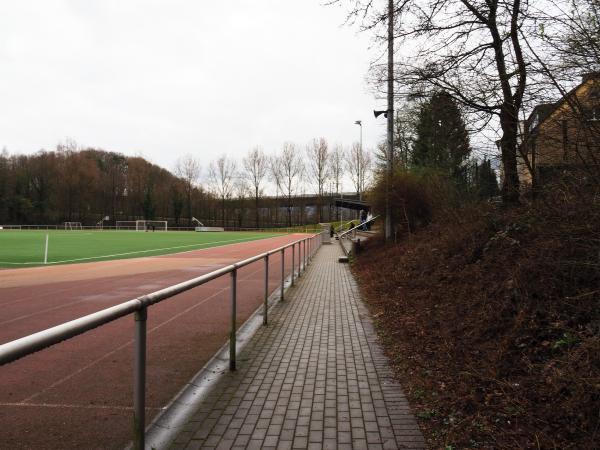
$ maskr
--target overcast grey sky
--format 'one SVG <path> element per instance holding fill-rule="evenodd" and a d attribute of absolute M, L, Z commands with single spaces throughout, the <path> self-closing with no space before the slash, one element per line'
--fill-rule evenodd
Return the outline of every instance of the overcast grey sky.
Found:
<path fill-rule="evenodd" d="M 370 38 L 343 24 L 345 8 L 322 5 L 323 0 L 236 0 L 230 1 L 168 0 L 21 0 L 0 2 L 0 147 L 6 147 L 10 153 L 32 153 L 42 149 L 54 149 L 57 143 L 70 137 L 81 145 L 98 147 L 131 155 L 141 155 L 170 170 L 179 156 L 189 153 L 199 156 L 205 167 L 210 160 L 224 153 L 239 159 L 256 144 L 273 153 L 287 139 L 303 146 L 312 138 L 324 136 L 331 143 L 349 144 L 360 136 L 354 120 L 363 119 L 364 147 L 374 147 L 385 133 L 385 120 L 375 121 L 371 112 L 377 104 L 364 83 L 370 60 L 376 52 L 369 50 Z"/>

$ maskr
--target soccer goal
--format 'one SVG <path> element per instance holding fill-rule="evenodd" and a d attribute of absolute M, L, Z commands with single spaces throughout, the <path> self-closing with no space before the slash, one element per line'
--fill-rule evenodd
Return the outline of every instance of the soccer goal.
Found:
<path fill-rule="evenodd" d="M 82 230 L 82 226 L 81 222 L 64 222 L 64 229 L 67 230 Z"/>
<path fill-rule="evenodd" d="M 167 225 L 167 221 L 145 220 L 138 220 L 134 221 L 116 221 L 116 229 L 119 230 L 144 231 L 167 231 L 168 227 Z"/>
<path fill-rule="evenodd" d="M 136 220 L 136 231 L 167 231 L 168 227 L 167 225 L 167 221 L 145 220 Z"/>

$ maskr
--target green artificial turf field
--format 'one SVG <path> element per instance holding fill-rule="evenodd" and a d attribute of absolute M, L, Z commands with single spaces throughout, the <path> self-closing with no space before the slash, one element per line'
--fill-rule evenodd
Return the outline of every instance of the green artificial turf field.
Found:
<path fill-rule="evenodd" d="M 155 232 L 120 231 L 18 231 L 2 230 L 0 234 L 0 267 L 23 267 L 43 265 L 46 236 L 48 234 L 48 264 L 59 264 L 152 256 L 186 251 L 268 238 L 281 235 L 281 233 L 231 232 Z"/>

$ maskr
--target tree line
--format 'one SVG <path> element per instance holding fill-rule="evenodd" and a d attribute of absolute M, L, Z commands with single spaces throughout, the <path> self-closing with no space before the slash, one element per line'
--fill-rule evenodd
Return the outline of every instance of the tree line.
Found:
<path fill-rule="evenodd" d="M 233 227 L 260 227 L 285 226 L 339 220 L 341 211 L 333 206 L 333 200 L 343 192 L 353 192 L 356 198 L 361 199 L 386 161 L 381 145 L 377 152 L 364 149 L 356 142 L 347 147 L 337 144 L 331 146 L 324 137 L 313 139 L 303 147 L 291 142 L 285 142 L 279 151 L 269 154 L 259 147 L 253 147 L 239 160 L 223 154 L 203 167 L 198 157 L 190 154 L 178 158 L 172 173 L 143 159 L 94 148 L 80 148 L 74 140 L 61 144 L 53 151 L 42 150 L 33 155 L 10 155 L 5 149 L 0 155 L 0 224 L 59 224 L 65 221 L 78 221 L 88 225 L 95 225 L 108 215 L 107 226 L 123 220 L 167 220 L 170 227 L 193 226 L 192 217 L 196 217 L 206 225 Z M 434 168 L 445 173 L 465 191 L 476 192 L 485 197 L 496 195 L 498 190 L 495 173 L 489 160 L 480 161 L 474 158 L 462 113 L 456 101 L 445 92 L 438 92 L 397 118 L 395 149 L 396 166 L 400 168 Z"/>
<path fill-rule="evenodd" d="M 340 212 L 331 207 L 333 198 L 342 194 L 345 177 L 351 180 L 353 190 L 359 197 L 366 188 L 372 170 L 370 152 L 355 144 L 346 149 L 340 144 L 330 146 L 325 138 L 317 138 L 302 147 L 287 141 L 278 152 L 267 154 L 259 147 L 251 148 L 240 161 L 223 154 L 203 168 L 197 156 L 189 154 L 178 159 L 172 172 L 140 158 L 94 148 L 80 148 L 74 140 L 59 144 L 54 151 L 42 150 L 32 155 L 10 154 L 5 148 L 0 154 L 0 224 L 60 224 L 66 221 L 77 221 L 89 226 L 100 223 L 104 217 L 109 216 L 106 226 L 125 220 L 167 220 L 170 227 L 193 226 L 192 217 L 196 217 L 207 225 L 234 227 L 259 227 L 286 226 L 335 220 Z"/>

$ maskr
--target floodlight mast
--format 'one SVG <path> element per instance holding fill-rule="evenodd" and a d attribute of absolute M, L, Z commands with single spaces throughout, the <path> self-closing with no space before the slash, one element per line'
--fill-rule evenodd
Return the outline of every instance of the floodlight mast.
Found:
<path fill-rule="evenodd" d="M 362 120 L 356 120 L 354 123 L 360 127 L 360 155 L 358 159 L 357 157 L 358 173 L 358 181 L 359 193 L 358 191 L 359 198 L 362 202 L 362 188 L 361 184 L 362 170 L 365 170 L 360 166 L 363 156 L 363 145 L 362 124 Z"/>
<path fill-rule="evenodd" d="M 387 109 L 387 161 L 386 194 L 386 206 L 385 235 L 386 241 L 391 241 L 393 225 L 390 203 L 390 193 L 393 171 L 393 118 L 394 107 L 393 103 L 394 99 L 393 86 L 394 80 L 393 61 L 394 39 L 394 17 L 393 0 L 388 0 L 388 87 L 387 98 L 388 102 Z"/>

